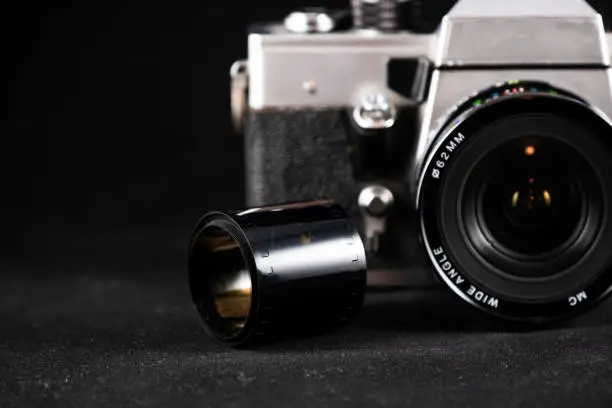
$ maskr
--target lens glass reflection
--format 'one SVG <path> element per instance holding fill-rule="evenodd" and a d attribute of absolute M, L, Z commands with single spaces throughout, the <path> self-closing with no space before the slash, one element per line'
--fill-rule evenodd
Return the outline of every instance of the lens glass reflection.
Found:
<path fill-rule="evenodd" d="M 479 171 L 489 173 L 483 175 L 477 202 L 480 226 L 486 233 L 494 244 L 507 251 L 526 255 L 538 255 L 561 249 L 574 238 L 580 230 L 585 210 L 585 196 L 581 187 L 580 176 L 573 171 L 583 159 L 581 155 L 571 147 L 556 139 L 535 136 L 520 138 L 507 143 L 496 149 L 486 160 L 486 164 L 480 166 Z"/>

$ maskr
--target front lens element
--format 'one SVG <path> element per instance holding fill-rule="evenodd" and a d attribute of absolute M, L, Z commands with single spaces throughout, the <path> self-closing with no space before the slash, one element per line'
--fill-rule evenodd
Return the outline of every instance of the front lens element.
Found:
<path fill-rule="evenodd" d="M 523 136 L 513 137 L 509 134 L 509 140 L 487 152 L 468 173 L 460 200 L 461 215 L 459 225 L 466 235 L 469 249 L 476 257 L 481 258 L 498 273 L 521 278 L 543 278 L 562 273 L 585 256 L 592 244 L 601 223 L 603 196 L 596 174 L 591 165 L 581 153 L 561 138 L 554 136 Z"/>
<path fill-rule="evenodd" d="M 507 143 L 497 148 L 478 164 L 473 173 L 478 219 L 478 225 L 491 243 L 509 256 L 540 256 L 561 250 L 575 240 L 583 226 L 587 208 L 584 177 L 594 178 L 586 160 L 574 149 L 561 141 L 544 137 L 523 137 Z"/>

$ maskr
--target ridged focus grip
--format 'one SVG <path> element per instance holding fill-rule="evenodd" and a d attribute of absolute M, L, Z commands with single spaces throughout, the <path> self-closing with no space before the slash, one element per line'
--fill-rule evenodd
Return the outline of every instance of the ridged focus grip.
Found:
<path fill-rule="evenodd" d="M 368 0 L 352 0 L 351 3 L 353 15 L 353 24 L 355 29 L 373 29 L 386 32 L 395 31 L 398 27 L 398 14 L 397 12 L 399 0 L 380 0 L 376 1 Z"/>
<path fill-rule="evenodd" d="M 216 212 L 207 214 L 197 225 L 191 240 L 189 271 L 192 298 L 207 331 L 217 340 L 232 346 L 254 345 L 276 339 L 325 332 L 352 321 L 362 306 L 366 287 L 366 263 L 364 247 L 357 231 L 342 208 L 330 200 L 256 208 L 242 211 Z"/>

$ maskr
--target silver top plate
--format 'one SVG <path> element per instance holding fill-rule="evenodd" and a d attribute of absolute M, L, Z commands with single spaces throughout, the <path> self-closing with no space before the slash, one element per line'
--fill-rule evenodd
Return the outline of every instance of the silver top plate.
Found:
<path fill-rule="evenodd" d="M 299 107 L 318 106 L 335 107 L 352 106 L 358 103 L 365 94 L 384 91 L 391 102 L 398 105 L 410 102 L 400 95 L 387 89 L 387 62 L 392 57 L 430 57 L 430 36 L 404 33 L 386 34 L 371 32 L 347 32 L 339 33 L 310 35 L 306 34 L 250 34 L 249 39 L 249 106 L 254 109 L 263 109 L 269 107 Z"/>
<path fill-rule="evenodd" d="M 612 36 L 604 31 L 601 17 L 583 0 L 461 0 L 447 15 L 437 33 L 430 35 L 418 35 L 406 32 L 386 33 L 371 31 L 353 31 L 316 34 L 301 34 L 289 33 L 280 25 L 268 26 L 268 34 L 250 34 L 248 44 L 248 89 L 248 105 L 253 110 L 288 108 L 334 108 L 354 106 L 367 94 L 384 94 L 391 104 L 398 106 L 409 105 L 411 101 L 389 89 L 387 85 L 387 63 L 390 58 L 427 58 L 439 67 L 486 69 L 490 67 L 503 67 L 514 70 L 551 69 L 567 69 L 609 66 Z"/>

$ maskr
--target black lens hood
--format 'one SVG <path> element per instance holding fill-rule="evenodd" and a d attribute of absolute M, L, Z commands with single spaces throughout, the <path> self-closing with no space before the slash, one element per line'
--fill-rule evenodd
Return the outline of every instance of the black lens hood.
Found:
<path fill-rule="evenodd" d="M 255 208 L 239 211 L 209 212 L 197 224 L 191 238 L 189 264 L 189 278 L 192 298 L 206 329 L 213 338 L 231 346 L 246 346 L 265 343 L 281 338 L 309 335 L 331 330 L 352 321 L 362 306 L 366 287 L 366 261 L 364 247 L 357 231 L 342 208 L 329 200 Z M 216 329 L 210 306 L 213 302 L 209 278 L 236 260 L 243 263 L 250 279 L 250 297 L 248 315 L 240 328 L 228 334 Z M 208 243 L 211 231 L 222 231 L 237 250 L 217 263 Z"/>

